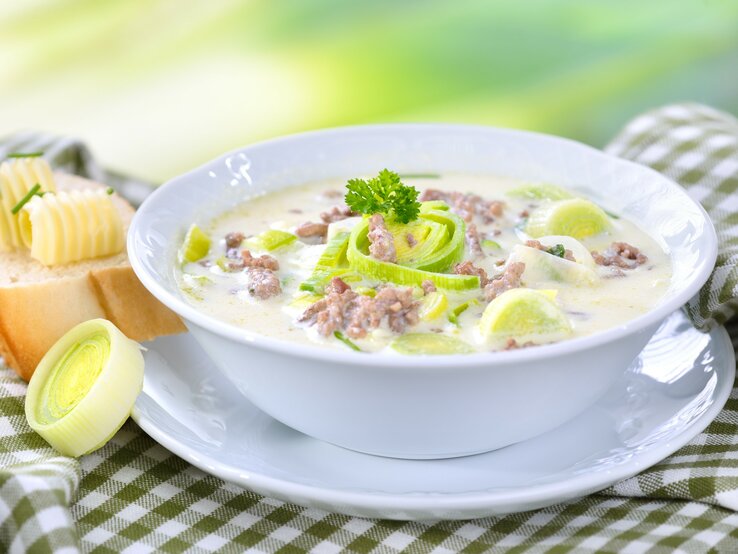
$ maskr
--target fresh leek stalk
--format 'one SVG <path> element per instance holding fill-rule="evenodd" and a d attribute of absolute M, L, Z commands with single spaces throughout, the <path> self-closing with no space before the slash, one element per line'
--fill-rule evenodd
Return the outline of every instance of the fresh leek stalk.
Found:
<path fill-rule="evenodd" d="M 448 300 L 446 294 L 439 291 L 434 291 L 426 295 L 421 301 L 418 314 L 422 321 L 431 321 L 436 319 L 444 313 L 448 307 Z"/>
<path fill-rule="evenodd" d="M 568 283 L 578 286 L 591 286 L 599 282 L 599 276 L 593 268 L 581 263 L 573 262 L 538 249 L 517 244 L 512 250 L 507 263 L 520 262 L 525 263 L 524 279 L 527 284 L 555 281 Z"/>
<path fill-rule="evenodd" d="M 545 199 L 552 200 L 562 200 L 574 197 L 569 192 L 562 188 L 552 184 L 544 183 L 528 184 L 518 187 L 507 192 L 509 196 L 534 200 L 541 200 Z"/>
<path fill-rule="evenodd" d="M 321 292 L 326 284 L 335 276 L 341 276 L 349 273 L 348 268 L 340 268 L 347 264 L 346 252 L 348 245 L 350 233 L 346 232 L 340 232 L 327 242 L 326 247 L 318 260 L 311 276 L 300 284 L 299 289 L 304 291 Z"/>
<path fill-rule="evenodd" d="M 531 236 L 535 238 L 551 235 L 565 235 L 580 240 L 606 231 L 610 226 L 610 220 L 606 213 L 598 206 L 590 201 L 580 198 L 574 198 L 554 202 L 538 208 L 531 213 L 526 224 L 525 231 Z"/>
<path fill-rule="evenodd" d="M 520 341 L 539 341 L 555 340 L 566 337 L 572 333 L 572 327 L 567 317 L 551 297 L 550 292 L 524 288 L 519 288 L 506 291 L 490 302 L 482 315 L 479 325 L 480 332 L 485 337 L 502 339 L 507 338 L 513 338 Z"/>
<path fill-rule="evenodd" d="M 200 227 L 193 223 L 189 228 L 186 234 L 181 248 L 179 254 L 180 262 L 182 263 L 198 261 L 206 256 L 209 252 L 211 244 L 211 239 Z"/>
<path fill-rule="evenodd" d="M 285 231 L 274 229 L 269 229 L 252 238 L 247 239 L 246 245 L 256 250 L 273 251 L 288 245 L 297 240 L 297 236 L 291 233 Z"/>
<path fill-rule="evenodd" d="M 401 354 L 410 355 L 437 355 L 468 354 L 474 352 L 474 349 L 467 343 L 457 338 L 446 335 L 431 333 L 410 333 L 398 337 L 390 343 L 390 347 Z"/>
<path fill-rule="evenodd" d="M 94 451 L 107 443 L 127 419 L 143 384 L 144 362 L 139 345 L 128 338 L 109 321 L 102 319 L 93 319 L 78 325 L 63 336 L 44 356 L 30 380 L 25 403 L 25 413 L 30 426 L 61 454 L 76 457 Z"/>

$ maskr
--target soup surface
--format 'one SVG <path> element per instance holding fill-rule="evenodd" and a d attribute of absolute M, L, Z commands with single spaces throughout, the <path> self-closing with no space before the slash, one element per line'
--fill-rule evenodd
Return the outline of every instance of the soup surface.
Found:
<path fill-rule="evenodd" d="M 374 215 L 354 198 L 353 207 L 365 208 L 368 213 L 360 214 L 346 206 L 346 181 L 317 182 L 256 197 L 189 233 L 177 278 L 185 299 L 203 312 L 256 333 L 295 342 L 390 354 L 441 354 L 514 349 L 579 337 L 622 324 L 655 307 L 668 288 L 671 271 L 669 256 L 655 241 L 624 214 L 611 214 L 573 192 L 551 185 L 532 184 L 491 176 L 452 174 L 402 177 L 403 186 L 419 190 L 419 207 L 415 219 L 390 210 Z"/>

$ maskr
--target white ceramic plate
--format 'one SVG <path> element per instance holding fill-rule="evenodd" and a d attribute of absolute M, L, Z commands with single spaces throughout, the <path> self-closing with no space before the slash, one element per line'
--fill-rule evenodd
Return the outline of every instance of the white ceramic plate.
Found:
<path fill-rule="evenodd" d="M 534 509 L 592 493 L 639 472 L 668 456 L 704 429 L 722 408 L 732 388 L 735 372 L 734 352 L 728 335 L 722 327 L 707 334 L 699 333 L 680 312 L 670 316 L 626 374 L 599 402 L 578 417 L 545 435 L 486 454 L 443 460 L 398 460 L 357 453 L 316 440 L 282 425 L 253 406 L 225 380 L 189 335 L 161 338 L 147 345 L 145 387 L 135 406 L 133 418 L 152 437 L 174 453 L 207 472 L 253 491 L 295 503 L 353 515 L 399 519 L 465 519 Z"/>

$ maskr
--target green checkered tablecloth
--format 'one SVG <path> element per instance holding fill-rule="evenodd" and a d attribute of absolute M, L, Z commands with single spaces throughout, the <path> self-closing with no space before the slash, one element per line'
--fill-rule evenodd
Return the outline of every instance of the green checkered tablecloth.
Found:
<path fill-rule="evenodd" d="M 77 461 L 59 456 L 25 424 L 23 406 L 26 385 L 5 368 L 0 373 L 0 550 L 14 552 L 149 552 L 235 552 L 247 550 L 258 552 L 485 552 L 738 552 L 738 388 L 734 390 L 724 410 L 707 430 L 662 463 L 601 493 L 537 511 L 463 522 L 420 523 L 361 519 L 300 507 L 251 493 L 206 474 L 166 451 L 129 420 L 106 447 Z M 710 211 L 722 240 L 717 269 L 701 293 L 687 309 L 699 326 L 725 322 L 735 309 L 738 204 L 738 121 L 730 116 L 700 105 L 674 105 L 650 112 L 632 121 L 608 148 L 609 152 L 652 166 L 681 183 Z M 66 168 L 108 181 L 82 145 L 26 135 L 5 148 L 44 147 Z M 147 190 L 143 185 L 113 178 L 122 193 L 139 200 Z M 731 336 L 738 339 L 738 325 L 732 327 Z"/>

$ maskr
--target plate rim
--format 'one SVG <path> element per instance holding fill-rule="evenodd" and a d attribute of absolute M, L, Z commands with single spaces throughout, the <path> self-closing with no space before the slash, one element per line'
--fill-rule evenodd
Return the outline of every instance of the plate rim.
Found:
<path fill-rule="evenodd" d="M 520 510 L 503 510 L 506 505 L 550 505 L 569 499 L 582 497 L 604 489 L 613 484 L 633 476 L 671 455 L 707 428 L 723 408 L 732 391 L 736 373 L 735 352 L 728 331 L 721 326 L 710 330 L 711 342 L 726 350 L 729 363 L 716 369 L 717 383 L 711 404 L 700 416 L 665 443 L 652 445 L 621 464 L 607 470 L 582 473 L 559 481 L 517 488 L 445 493 L 390 493 L 322 487 L 293 482 L 250 470 L 239 469 L 219 461 L 211 456 L 202 454 L 161 431 L 135 404 L 131 416 L 144 432 L 163 447 L 204 472 L 239 486 L 245 490 L 299 504 L 298 498 L 317 504 L 346 507 L 343 513 L 358 512 L 385 512 L 389 510 L 403 512 L 403 519 L 421 519 L 412 515 L 421 513 L 454 512 L 457 519 L 479 516 L 480 511 L 491 515 L 514 512 Z M 441 516 L 428 516 L 436 520 Z"/>

